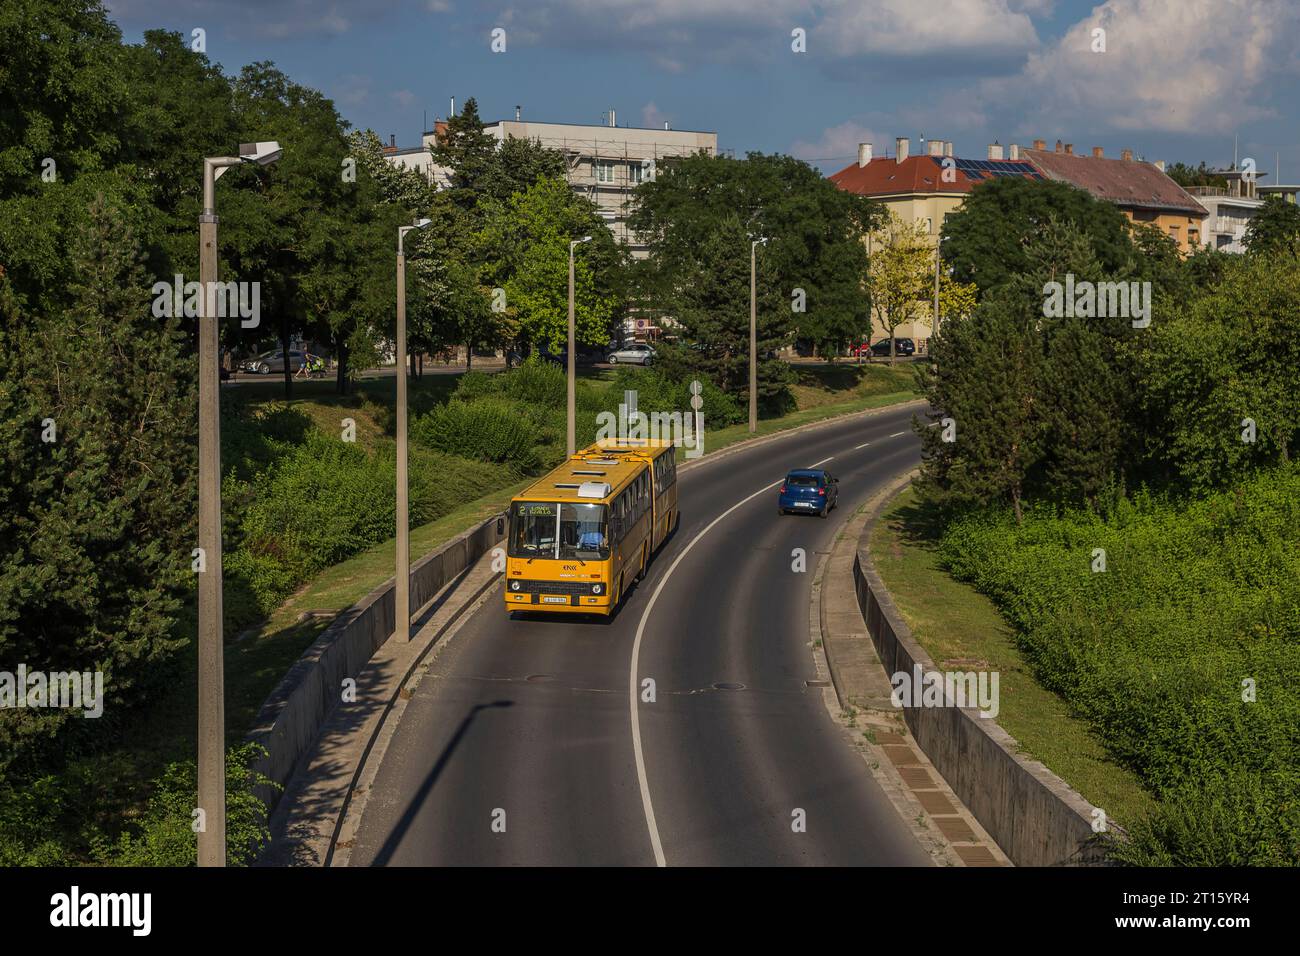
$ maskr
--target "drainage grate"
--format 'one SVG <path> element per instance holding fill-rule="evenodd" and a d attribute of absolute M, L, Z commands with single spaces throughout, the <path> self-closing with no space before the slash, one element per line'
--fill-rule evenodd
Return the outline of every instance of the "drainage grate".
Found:
<path fill-rule="evenodd" d="M 827 680 L 805 680 L 805 686 L 809 688 L 823 688 L 831 686 L 831 682 Z"/>
<path fill-rule="evenodd" d="M 712 685 L 714 689 L 723 690 L 741 690 L 745 689 L 745 685 L 737 682 L 717 682 Z"/>

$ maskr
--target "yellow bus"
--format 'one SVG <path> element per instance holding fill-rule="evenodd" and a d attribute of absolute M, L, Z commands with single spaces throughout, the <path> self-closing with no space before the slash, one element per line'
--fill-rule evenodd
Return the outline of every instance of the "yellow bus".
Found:
<path fill-rule="evenodd" d="M 671 441 L 618 439 L 601 441 L 580 451 L 516 496 L 510 505 L 504 595 L 506 611 L 612 615 L 632 581 L 643 578 L 651 558 L 678 520 L 675 450 Z"/>

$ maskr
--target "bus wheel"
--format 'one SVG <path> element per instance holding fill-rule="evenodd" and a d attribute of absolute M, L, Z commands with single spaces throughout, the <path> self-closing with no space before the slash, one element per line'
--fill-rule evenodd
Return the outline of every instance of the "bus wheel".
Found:
<path fill-rule="evenodd" d="M 646 575 L 648 564 L 648 558 L 646 546 L 643 546 L 642 559 L 640 569 L 635 579 L 638 582 L 642 581 Z"/>

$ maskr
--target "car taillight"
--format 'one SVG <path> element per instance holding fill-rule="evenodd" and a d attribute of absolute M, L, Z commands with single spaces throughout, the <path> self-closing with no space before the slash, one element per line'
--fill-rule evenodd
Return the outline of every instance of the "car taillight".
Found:
<path fill-rule="evenodd" d="M 780 488 L 780 493 L 783 494 L 787 493 L 787 487 L 784 483 Z"/>
<path fill-rule="evenodd" d="M 818 491 L 819 496 L 825 496 L 826 492 L 824 488 L 819 488 Z"/>

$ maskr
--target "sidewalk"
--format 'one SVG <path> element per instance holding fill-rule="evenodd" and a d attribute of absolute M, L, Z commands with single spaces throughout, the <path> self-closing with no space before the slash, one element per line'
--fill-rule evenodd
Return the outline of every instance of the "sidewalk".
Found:
<path fill-rule="evenodd" d="M 338 706 L 320 730 L 308 763 L 296 770 L 289 785 L 277 803 L 270 825 L 272 839 L 258 865 L 291 866 L 345 865 L 352 834 L 386 745 L 410 695 L 410 686 L 430 652 L 451 639 L 462 623 L 491 592 L 500 574 L 492 570 L 493 553 L 489 550 L 474 564 L 442 589 L 415 619 L 411 641 L 387 640 L 356 677 L 355 699 Z"/>
<path fill-rule="evenodd" d="M 941 865 L 972 866 L 1010 866 L 1008 858 L 958 799 L 912 738 L 899 710 L 891 704 L 891 684 L 873 644 L 857 602 L 853 566 L 860 536 L 871 517 L 912 479 L 910 474 L 896 480 L 866 503 L 840 530 L 832 549 L 819 566 L 813 589 L 813 641 L 820 637 L 839 709 L 831 715 L 854 732 L 853 737 L 879 782 L 921 842 Z"/>

